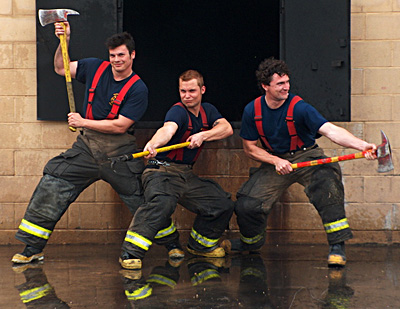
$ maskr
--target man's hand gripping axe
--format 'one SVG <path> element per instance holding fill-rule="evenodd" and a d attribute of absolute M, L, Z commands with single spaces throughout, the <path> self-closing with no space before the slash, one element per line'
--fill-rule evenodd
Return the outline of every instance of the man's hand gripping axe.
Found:
<path fill-rule="evenodd" d="M 127 161 L 146 156 L 150 154 L 149 151 L 142 151 L 144 152 L 140 152 L 131 154 L 127 154 L 116 157 L 112 157 L 108 159 L 111 161 L 111 167 L 113 168 L 116 163 L 119 162 Z M 185 143 L 181 143 L 163 147 L 159 148 L 156 149 L 157 153 L 169 151 L 186 147 L 190 145 L 190 142 L 183 142 Z"/>
<path fill-rule="evenodd" d="M 381 131 L 382 142 L 378 147 L 377 145 L 376 153 L 378 161 L 378 172 L 381 173 L 388 172 L 394 169 L 391 152 L 391 149 L 389 141 L 387 137 L 383 131 Z M 366 153 L 372 151 L 370 150 L 346 155 L 315 160 L 291 164 L 293 169 L 330 163 L 361 158 L 364 158 Z"/>
<path fill-rule="evenodd" d="M 41 25 L 44 26 L 55 23 L 60 23 L 63 27 L 65 32 L 66 28 L 64 22 L 68 21 L 67 20 L 67 15 L 79 15 L 79 13 L 73 10 L 69 9 L 55 9 L 47 10 L 39 9 L 38 14 L 39 20 Z M 65 34 L 59 36 L 62 54 L 64 67 L 66 84 L 69 103 L 69 108 L 71 113 L 75 113 L 76 111 L 74 98 L 72 86 L 72 82 L 70 70 L 68 51 L 68 48 Z M 74 132 L 76 131 L 76 128 L 70 126 L 69 129 Z"/>

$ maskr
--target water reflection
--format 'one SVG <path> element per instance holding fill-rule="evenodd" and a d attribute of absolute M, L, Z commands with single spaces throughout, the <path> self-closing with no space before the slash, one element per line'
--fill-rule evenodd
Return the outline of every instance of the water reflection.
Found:
<path fill-rule="evenodd" d="M 347 285 L 346 274 L 346 268 L 332 268 L 328 270 L 329 287 L 328 285 L 327 295 L 324 300 L 325 302 L 321 308 L 328 309 L 339 308 L 343 309 L 352 308 L 351 303 L 351 299 L 354 295 L 354 291 L 351 287 Z"/>
<path fill-rule="evenodd" d="M 25 278 L 26 282 L 15 287 L 19 293 L 21 300 L 26 306 L 28 308 L 70 308 L 68 304 L 58 298 L 53 287 L 48 281 L 45 273 L 43 270 L 43 262 L 39 262 L 23 265 L 13 265 L 13 272 L 22 274 Z"/>
<path fill-rule="evenodd" d="M 152 251 L 144 261 L 144 268 L 140 271 L 122 270 L 115 257 L 119 251 L 119 247 L 94 246 L 89 248 L 78 246 L 67 246 L 51 247 L 45 262 L 11 267 L 9 260 L 16 248 L 0 248 L 0 308 L 44 308 L 66 308 L 70 307 L 91 308 L 270 308 L 280 308 L 284 309 L 305 308 L 400 308 L 399 280 L 400 264 L 400 248 L 366 247 L 351 247 L 350 260 L 346 268 L 327 268 L 325 258 L 325 247 L 318 248 L 303 246 L 271 247 L 260 254 L 245 254 L 223 258 L 200 258 L 188 256 L 182 261 L 167 261 L 164 248 Z"/>

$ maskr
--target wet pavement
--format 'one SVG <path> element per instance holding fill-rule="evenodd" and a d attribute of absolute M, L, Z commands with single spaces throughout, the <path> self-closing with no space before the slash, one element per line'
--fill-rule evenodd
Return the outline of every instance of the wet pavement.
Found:
<path fill-rule="evenodd" d="M 0 246 L 0 308 L 216 308 L 400 308 L 400 246 L 347 246 L 347 267 L 340 269 L 329 269 L 326 265 L 327 246 L 308 246 L 304 245 L 288 246 L 264 246 L 260 254 L 244 254 L 221 259 L 196 258 L 187 253 L 185 258 L 181 264 L 168 261 L 165 248 L 154 245 L 144 259 L 142 271 L 129 271 L 121 270 L 118 260 L 120 250 L 119 245 L 48 245 L 45 250 L 45 261 L 27 266 L 14 267 L 10 261 L 13 254 L 23 250 L 22 246 Z"/>

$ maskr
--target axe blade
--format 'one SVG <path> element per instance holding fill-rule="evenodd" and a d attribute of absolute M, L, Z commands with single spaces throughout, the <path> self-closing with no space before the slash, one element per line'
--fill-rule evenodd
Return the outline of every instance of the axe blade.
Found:
<path fill-rule="evenodd" d="M 377 147 L 377 152 L 376 152 L 378 160 L 378 171 L 379 173 L 383 173 L 388 172 L 394 169 L 391 152 L 391 149 L 389 141 L 385 133 L 381 130 L 382 144 Z"/>
<path fill-rule="evenodd" d="M 67 20 L 67 16 L 70 15 L 80 15 L 77 11 L 69 9 L 50 9 L 46 10 L 42 9 L 39 9 L 38 14 L 39 19 L 41 26 L 45 26 L 52 23 L 61 22 L 66 22 Z"/>

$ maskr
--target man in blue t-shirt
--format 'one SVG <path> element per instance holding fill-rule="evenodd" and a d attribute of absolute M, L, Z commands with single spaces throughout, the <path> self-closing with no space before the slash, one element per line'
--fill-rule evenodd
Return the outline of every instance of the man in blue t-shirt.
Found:
<path fill-rule="evenodd" d="M 81 192 L 93 183 L 101 179 L 109 183 L 116 191 L 133 214 L 143 201 L 142 188 L 140 178 L 145 165 L 141 159 L 125 162 L 118 162 L 112 167 L 108 158 L 132 152 L 136 147 L 136 139 L 133 133 L 133 126 L 142 116 L 147 109 L 148 101 L 148 91 L 144 82 L 137 76 L 132 67 L 135 56 L 135 42 L 129 33 L 124 32 L 114 35 L 105 42 L 109 52 L 109 63 L 99 59 L 91 58 L 70 62 L 71 77 L 86 84 L 83 116 L 76 112 L 68 114 L 68 122 L 70 126 L 82 129 L 76 141 L 71 148 L 50 160 L 44 168 L 44 174 L 32 196 L 23 219 L 16 234 L 16 238 L 26 244 L 25 250 L 19 254 L 15 254 L 11 261 L 15 263 L 27 263 L 44 258 L 43 250 L 56 224 L 72 202 L 74 202 Z M 55 72 L 60 75 L 65 75 L 61 50 L 59 46 L 55 53 L 54 60 Z M 61 24 L 55 23 L 55 35 L 65 34 L 68 44 L 70 39 L 70 26 L 66 23 L 66 33 Z M 99 78 L 93 94 L 89 94 L 89 90 L 98 76 Z M 104 69 L 103 73 L 95 73 L 104 62 Z"/>
<path fill-rule="evenodd" d="M 342 146 L 356 149 L 362 151 L 373 150 L 366 155 L 366 159 L 376 159 L 375 151 L 376 145 L 368 143 L 356 137 L 346 130 L 329 122 L 321 116 L 315 108 L 303 101 L 300 97 L 290 94 L 289 71 L 286 64 L 282 61 L 270 58 L 263 61 L 259 66 L 256 74 L 260 88 L 264 95 L 249 103 L 244 109 L 240 134 L 246 155 L 252 159 L 261 162 L 261 167 L 250 169 L 250 179 L 238 190 L 235 211 L 240 231 L 240 239 L 225 240 L 221 245 L 227 252 L 236 251 L 250 251 L 260 249 L 265 242 L 267 218 L 272 208 L 283 192 L 292 184 L 297 182 L 305 187 L 305 192 L 321 217 L 326 232 L 330 250 L 328 257 L 328 264 L 344 266 L 346 262 L 344 242 L 353 237 L 345 214 L 344 203 L 344 192 L 340 167 L 338 163 L 314 166 L 293 170 L 291 163 L 326 158 L 322 149 L 314 142 L 323 135 L 333 142 Z M 260 139 L 262 147 L 258 145 L 258 139 Z"/>
<path fill-rule="evenodd" d="M 219 239 L 228 225 L 234 205 L 229 195 L 215 181 L 200 178 L 192 172 L 192 168 L 202 147 L 205 142 L 223 139 L 233 134 L 232 128 L 228 121 L 222 116 L 214 106 L 208 103 L 201 103 L 205 88 L 202 75 L 194 70 L 188 70 L 179 76 L 179 89 L 181 101 L 173 106 L 167 113 L 163 125 L 145 146 L 144 150 L 149 152 L 149 160 L 142 177 L 145 199 L 145 203 L 140 206 L 135 215 L 127 233 L 123 245 L 123 250 L 120 261 L 122 267 L 128 269 L 141 269 L 143 257 L 155 240 L 160 244 L 176 243 L 176 257 L 180 259 L 183 255 L 179 242 L 179 235 L 171 219 L 173 213 L 178 203 L 189 210 L 197 214 L 188 242 L 187 250 L 194 255 L 209 257 L 223 257 L 225 252 L 218 244 Z M 157 154 L 156 148 L 166 145 L 181 143 L 187 141 L 191 142 L 187 149 L 179 149 L 164 153 Z"/>

